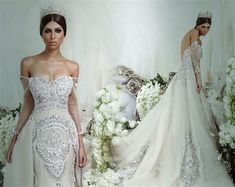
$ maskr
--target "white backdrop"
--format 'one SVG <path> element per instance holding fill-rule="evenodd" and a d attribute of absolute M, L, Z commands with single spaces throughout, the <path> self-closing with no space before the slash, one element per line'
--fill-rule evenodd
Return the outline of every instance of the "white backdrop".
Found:
<path fill-rule="evenodd" d="M 203 46 L 204 56 L 202 60 L 202 66 L 203 78 L 206 82 L 207 76 L 207 72 L 211 71 L 216 88 L 219 89 L 223 83 L 223 78 L 219 83 L 218 76 L 224 76 L 226 62 L 228 58 L 235 55 L 235 0 L 128 0 L 62 0 L 58 4 L 64 7 L 67 13 L 68 32 L 62 50 L 64 56 L 80 63 L 80 79 L 79 90 L 80 104 L 92 106 L 95 93 L 100 88 L 112 82 L 111 75 L 112 68 L 119 64 L 128 66 L 147 78 L 151 78 L 158 72 L 166 75 L 171 71 L 176 71 L 180 64 L 180 43 L 183 36 L 189 29 L 194 27 L 197 15 L 200 10 L 211 10 L 213 14 L 211 31 L 203 40 Z M 40 7 L 47 5 L 49 1 L 23 0 L 0 0 L 0 102 L 0 106 L 12 107 L 16 107 L 22 98 L 22 90 L 19 78 L 19 69 L 20 61 L 24 56 L 28 56 L 36 54 L 43 50 L 44 46 L 39 34 L 39 19 Z"/>

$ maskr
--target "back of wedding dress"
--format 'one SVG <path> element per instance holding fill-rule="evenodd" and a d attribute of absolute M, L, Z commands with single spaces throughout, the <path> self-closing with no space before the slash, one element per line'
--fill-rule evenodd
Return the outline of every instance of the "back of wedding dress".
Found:
<path fill-rule="evenodd" d="M 118 171 L 123 179 L 123 186 L 132 187 L 148 187 L 152 186 L 171 187 L 195 186 L 196 187 L 212 187 L 233 186 L 231 179 L 229 178 L 223 165 L 217 163 L 217 153 L 213 138 L 209 130 L 214 127 L 210 111 L 205 102 L 203 93 L 198 94 L 196 89 L 195 68 L 192 59 L 196 48 L 198 60 L 202 57 L 201 48 L 197 42 L 193 42 L 184 52 L 181 68 L 172 80 L 160 101 L 148 114 L 136 128 L 127 136 L 122 138 L 119 144 L 112 144 L 112 148 L 113 158 L 120 169 Z"/>

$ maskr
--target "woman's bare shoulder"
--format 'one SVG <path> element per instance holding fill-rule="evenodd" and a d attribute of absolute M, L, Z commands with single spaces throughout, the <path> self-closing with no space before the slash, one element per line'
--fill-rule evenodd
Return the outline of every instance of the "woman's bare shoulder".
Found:
<path fill-rule="evenodd" d="M 32 56 L 27 56 L 23 58 L 22 57 L 21 63 L 24 65 L 30 65 L 37 60 L 38 55 L 34 55 Z"/>
<path fill-rule="evenodd" d="M 75 61 L 67 59 L 65 59 L 65 61 L 69 69 L 71 74 L 74 76 L 78 76 L 79 74 L 79 63 Z"/>
<path fill-rule="evenodd" d="M 192 37 L 194 35 L 195 36 L 199 36 L 199 31 L 197 29 L 193 28 L 194 29 L 189 30 L 189 33 Z"/>
<path fill-rule="evenodd" d="M 27 56 L 23 58 L 22 58 L 21 62 L 21 66 L 24 67 L 28 67 L 32 65 L 30 64 L 32 64 L 34 60 L 34 56 Z"/>

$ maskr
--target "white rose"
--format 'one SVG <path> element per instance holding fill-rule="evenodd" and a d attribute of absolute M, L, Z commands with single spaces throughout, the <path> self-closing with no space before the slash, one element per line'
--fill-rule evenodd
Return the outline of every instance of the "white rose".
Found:
<path fill-rule="evenodd" d="M 106 123 L 107 130 L 108 132 L 107 131 L 108 135 L 110 135 L 114 134 L 115 124 L 116 123 L 110 120 Z"/>
<path fill-rule="evenodd" d="M 129 126 L 130 128 L 134 128 L 137 124 L 136 121 L 129 121 Z"/>
<path fill-rule="evenodd" d="M 100 98 L 101 97 L 102 97 L 105 92 L 104 88 L 103 90 L 102 88 L 101 90 L 97 92 L 96 97 Z"/>
<path fill-rule="evenodd" d="M 121 123 L 125 123 L 127 121 L 126 117 L 123 116 L 119 119 Z"/>
<path fill-rule="evenodd" d="M 92 147 L 97 149 L 100 148 L 100 144 L 101 145 L 99 140 L 95 139 L 93 139 L 92 143 Z"/>
<path fill-rule="evenodd" d="M 113 102 L 109 103 L 109 107 L 110 107 L 113 113 L 118 113 L 120 111 L 120 107 L 119 103 L 115 101 L 116 102 Z"/>
<path fill-rule="evenodd" d="M 102 100 L 102 102 L 106 103 L 111 102 L 111 94 L 108 92 L 107 92 L 103 95 Z"/>
<path fill-rule="evenodd" d="M 230 72 L 230 76 L 233 81 L 235 81 L 235 69 Z"/>
<path fill-rule="evenodd" d="M 100 125 L 96 124 L 95 123 L 94 128 L 95 135 L 99 137 L 102 136 L 102 131 L 103 131 Z"/>
<path fill-rule="evenodd" d="M 96 122 L 101 123 L 104 121 L 104 118 L 102 114 L 98 112 L 95 112 L 94 114 L 94 118 Z"/>
<path fill-rule="evenodd" d="M 123 128 L 117 127 L 115 129 L 115 134 L 118 136 L 122 136 L 122 129 Z"/>

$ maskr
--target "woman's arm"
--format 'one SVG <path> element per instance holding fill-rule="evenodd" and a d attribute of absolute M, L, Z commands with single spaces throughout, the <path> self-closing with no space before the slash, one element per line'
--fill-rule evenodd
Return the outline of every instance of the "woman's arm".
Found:
<path fill-rule="evenodd" d="M 11 141 L 6 157 L 6 159 L 9 163 L 11 161 L 11 157 L 15 142 L 16 142 L 18 134 L 19 134 L 21 130 L 24 126 L 33 110 L 34 106 L 34 102 L 31 93 L 28 88 L 28 82 L 27 78 L 29 75 L 29 67 L 30 63 L 27 58 L 24 58 L 21 62 L 21 76 L 27 77 L 25 78 L 21 78 L 22 85 L 24 90 L 23 103 L 22 109 L 21 109 L 18 121 L 17 122 L 13 135 Z"/>
<path fill-rule="evenodd" d="M 199 31 L 195 29 L 192 31 L 191 40 L 191 54 L 193 67 L 195 75 L 197 86 L 198 93 L 200 93 L 200 92 L 202 88 L 201 74 L 200 67 L 200 60 L 198 54 L 199 56 L 198 52 L 199 44 Z"/>
<path fill-rule="evenodd" d="M 77 97 L 77 91 L 76 87 L 77 83 L 77 79 L 75 80 L 74 81 L 74 86 L 72 91 L 69 97 L 68 106 L 69 112 L 76 126 L 78 134 L 79 146 L 79 165 L 80 167 L 84 167 L 86 163 L 87 158 L 83 141 L 82 133 L 81 130 L 79 113 Z M 79 75 L 79 66 L 76 62 L 72 62 L 70 69 L 72 73 L 72 77 L 78 77 Z"/>

